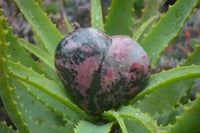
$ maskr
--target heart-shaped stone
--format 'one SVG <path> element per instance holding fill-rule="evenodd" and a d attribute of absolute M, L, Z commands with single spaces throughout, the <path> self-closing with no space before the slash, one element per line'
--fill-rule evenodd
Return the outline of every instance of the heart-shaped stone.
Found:
<path fill-rule="evenodd" d="M 68 34 L 58 45 L 56 49 L 55 56 L 55 63 L 56 69 L 61 80 L 63 84 L 68 91 L 75 100 L 80 107 L 90 114 L 96 115 L 106 110 L 117 107 L 122 104 L 126 103 L 143 89 L 149 78 L 151 69 L 149 59 L 146 53 L 140 45 L 130 37 L 121 35 L 109 37 L 109 36 L 95 28 L 86 28 L 84 29 L 79 29 L 75 31 Z"/>

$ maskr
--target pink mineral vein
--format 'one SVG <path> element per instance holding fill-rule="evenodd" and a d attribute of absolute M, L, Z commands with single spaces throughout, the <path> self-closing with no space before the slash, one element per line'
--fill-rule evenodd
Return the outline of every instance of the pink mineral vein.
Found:
<path fill-rule="evenodd" d="M 67 45 L 65 47 L 69 49 L 72 49 L 80 47 L 79 45 L 81 45 L 77 43 L 70 39 L 66 40 L 68 41 Z"/>
<path fill-rule="evenodd" d="M 62 66 L 63 61 L 64 60 L 60 59 L 55 58 L 55 63 L 58 67 Z"/>
<path fill-rule="evenodd" d="M 112 39 L 113 43 L 110 48 L 109 51 L 110 55 L 115 57 L 119 60 L 122 60 L 124 56 L 128 55 L 127 54 L 130 50 L 130 39 L 128 38 L 122 38 L 115 36 L 113 36 Z M 122 36 L 125 37 L 127 36 Z"/>
<path fill-rule="evenodd" d="M 148 56 L 146 55 L 144 55 L 143 54 L 142 59 L 144 59 Z"/>
<path fill-rule="evenodd" d="M 74 40 L 68 39 L 68 43 L 65 47 L 68 49 L 74 49 L 79 48 L 83 51 L 87 52 L 91 52 L 89 53 L 93 52 L 92 48 L 91 48 L 88 46 L 84 46 L 81 44 L 77 44 L 79 43 L 72 41 Z"/>
<path fill-rule="evenodd" d="M 113 77 L 113 72 L 112 67 L 107 67 L 106 73 L 107 71 L 106 76 L 108 79 L 112 79 Z"/>
<path fill-rule="evenodd" d="M 81 50 L 87 52 L 92 53 L 93 52 L 92 48 L 91 48 L 88 46 L 81 46 Z"/>
<path fill-rule="evenodd" d="M 79 84 L 81 88 L 79 88 L 83 95 L 84 95 L 85 91 L 85 90 L 89 88 L 93 78 L 93 75 L 94 71 L 98 70 L 98 64 L 96 62 L 95 57 L 87 57 L 89 58 L 85 58 L 87 59 L 79 65 L 75 67 L 75 71 L 76 70 L 78 74 L 77 73 L 76 79 Z"/>
<path fill-rule="evenodd" d="M 115 80 L 119 78 L 119 75 L 118 75 L 114 72 L 112 67 L 107 67 L 106 70 L 106 75 L 102 75 L 101 78 L 101 85 L 103 89 L 103 92 L 108 91 L 109 91 L 109 89 L 107 85 L 111 85 L 114 81 L 115 83 Z"/>

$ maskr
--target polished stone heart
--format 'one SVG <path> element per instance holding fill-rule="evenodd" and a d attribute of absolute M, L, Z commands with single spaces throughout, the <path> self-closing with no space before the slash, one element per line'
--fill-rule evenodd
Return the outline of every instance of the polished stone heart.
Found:
<path fill-rule="evenodd" d="M 64 38 L 61 41 L 58 45 L 56 49 L 55 56 L 55 63 L 56 69 L 61 80 L 63 84 L 68 91 L 75 100 L 80 107 L 90 114 L 96 115 L 106 110 L 117 107 L 127 102 L 142 90 L 146 84 L 149 78 L 151 69 L 149 59 L 146 53 L 140 45 L 135 41 L 129 37 L 120 35 L 114 36 L 109 36 L 95 28 L 86 28 L 84 29 L 80 29 L 70 33 Z"/>

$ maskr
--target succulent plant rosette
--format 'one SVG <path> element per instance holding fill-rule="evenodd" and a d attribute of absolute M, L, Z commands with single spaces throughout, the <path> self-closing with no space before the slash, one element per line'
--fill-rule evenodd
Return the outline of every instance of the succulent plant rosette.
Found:
<path fill-rule="evenodd" d="M 90 6 L 91 12 L 91 26 L 73 30 L 65 16 L 63 16 L 68 33 L 63 35 L 58 29 L 59 25 L 54 25 L 45 12 L 45 7 L 40 0 L 14 0 L 21 12 L 33 29 L 34 37 L 34 45 L 22 38 L 16 36 L 8 25 L 7 20 L 2 14 L 2 9 L 0 9 L 0 95 L 4 106 L 15 128 L 9 127 L 6 122 L 0 122 L 0 133 L 83 133 L 111 133 L 115 132 L 124 133 L 159 133 L 163 132 L 170 133 L 196 133 L 200 131 L 200 96 L 199 92 L 200 74 L 200 41 L 187 35 L 185 39 L 190 39 L 193 50 L 191 54 L 179 65 L 168 70 L 156 71 L 157 63 L 162 53 L 168 45 L 179 33 L 190 15 L 196 13 L 193 12 L 200 0 L 177 0 L 173 6 L 169 6 L 167 13 L 158 13 L 163 0 L 112 0 L 109 10 L 105 12 L 106 16 L 103 17 L 100 0 L 91 0 Z M 31 55 L 37 56 L 37 60 L 33 59 Z"/>

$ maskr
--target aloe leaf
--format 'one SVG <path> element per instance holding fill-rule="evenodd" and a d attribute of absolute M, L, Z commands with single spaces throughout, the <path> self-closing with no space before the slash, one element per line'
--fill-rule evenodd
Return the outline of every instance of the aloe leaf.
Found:
<path fill-rule="evenodd" d="M 90 116 L 71 102 L 72 100 L 70 96 L 64 87 L 60 84 L 56 83 L 53 81 L 48 79 L 34 71 L 30 68 L 27 68 L 21 65 L 19 64 L 21 63 L 16 63 L 9 61 L 8 63 L 10 67 L 10 75 L 27 83 L 39 89 L 49 95 L 53 97 L 70 108 L 84 117 L 91 120 L 95 119 L 94 117 Z"/>
<path fill-rule="evenodd" d="M 178 103 L 183 96 L 191 89 L 194 84 L 194 83 L 193 79 L 186 79 L 188 80 L 179 81 L 162 87 L 152 92 L 138 103 L 135 107 L 139 107 L 142 111 L 147 112 L 152 114 L 159 113 L 157 114 L 157 118 L 159 118 L 159 116 L 162 115 L 163 120 L 165 115 L 166 117 L 166 114 L 161 114 L 164 111 L 164 112 L 169 110 L 172 107 Z M 185 63 L 181 64 L 182 65 L 186 65 L 197 64 L 199 63 L 198 58 L 198 57 L 200 53 L 198 53 L 199 49 L 199 45 L 197 45 L 196 48 L 192 54 L 188 56 L 188 58 Z M 172 116 L 169 116 L 165 119 L 166 120 L 170 121 L 170 119 L 173 115 L 174 117 L 173 113 L 175 113 L 175 111 L 171 111 L 173 114 L 168 113 L 167 112 L 168 116 L 169 114 Z M 163 100 L 158 100 L 161 99 Z M 155 106 L 150 106 L 153 105 Z M 155 103 L 157 104 L 154 104 Z M 163 106 L 164 105 L 166 106 Z M 174 122 L 174 119 L 173 120 Z M 166 122 L 165 123 L 166 125 Z"/>
<path fill-rule="evenodd" d="M 39 7 L 42 8 L 40 9 L 44 11 L 45 10 L 43 4 L 42 5 L 42 0 L 33 0 L 39 4 Z"/>
<path fill-rule="evenodd" d="M 11 60 L 15 62 L 16 62 L 20 61 L 24 66 L 31 67 L 36 71 L 42 74 L 43 73 L 45 73 L 45 76 L 49 77 L 50 76 L 46 74 L 44 70 L 43 70 L 39 67 L 38 63 L 36 63 L 33 59 L 30 54 L 27 53 L 21 45 L 17 38 L 18 37 L 14 35 L 12 31 L 12 28 L 8 26 L 6 22 L 6 18 L 5 18 L 2 16 L 3 17 L 2 22 L 3 29 L 8 30 L 7 35 L 6 33 L 5 38 L 6 42 L 9 42 L 10 44 L 7 49 L 7 54 L 10 55 L 9 61 L 10 60 Z"/>
<path fill-rule="evenodd" d="M 192 54 L 188 55 L 188 57 L 184 63 L 180 64 L 182 66 L 186 66 L 194 64 L 199 65 L 200 65 L 200 60 L 199 62 L 200 56 L 200 45 L 196 45 L 196 47 Z"/>
<path fill-rule="evenodd" d="M 141 98 L 147 94 L 148 94 L 153 91 L 154 91 L 159 88 L 165 85 L 181 80 L 193 78 L 198 77 L 200 77 L 200 66 L 196 65 L 198 66 L 193 65 L 195 66 L 176 67 L 176 68 L 165 71 L 163 71 L 157 74 L 150 76 L 150 79 L 147 85 L 142 92 L 141 92 L 133 98 L 133 99 L 129 102 L 133 104 L 135 101 Z"/>
<path fill-rule="evenodd" d="M 195 39 L 191 39 L 190 42 L 190 46 L 193 48 L 191 49 L 196 49 L 196 46 L 199 45 L 200 45 L 200 41 L 199 40 L 194 38 Z"/>
<path fill-rule="evenodd" d="M 3 133 L 18 133 L 18 131 L 14 131 L 11 126 L 9 128 L 6 123 L 7 122 L 2 122 L 4 123 L 0 123 L 0 132 Z"/>
<path fill-rule="evenodd" d="M 198 0 L 189 0 L 191 1 L 185 0 L 179 0 L 172 6 L 174 7 L 170 7 L 167 13 L 161 17 L 161 19 L 155 24 L 150 32 L 145 37 L 141 42 L 141 45 L 147 53 L 150 58 L 152 68 L 154 68 L 159 58 L 160 53 L 166 48 L 169 43 L 179 32 L 183 26 L 185 22 L 191 13 L 193 9 L 197 4 L 200 1 Z"/>
<path fill-rule="evenodd" d="M 175 116 L 180 115 L 182 115 L 184 112 L 184 107 L 186 106 L 188 107 L 192 105 L 193 104 L 193 100 L 192 102 L 190 101 L 188 101 L 188 103 L 184 105 L 180 105 L 180 106 L 176 108 L 172 107 L 174 108 L 170 108 L 172 109 L 161 114 L 156 113 L 155 115 L 151 116 L 154 120 L 156 120 L 159 125 L 167 126 L 169 124 L 175 124 L 176 120 Z"/>
<path fill-rule="evenodd" d="M 33 29 L 34 36 L 34 40 L 36 44 L 36 46 L 37 46 L 42 50 L 46 52 L 48 55 L 48 49 L 44 43 L 41 39 L 41 38 L 37 32 Z"/>
<path fill-rule="evenodd" d="M 140 17 L 142 13 L 142 9 L 144 5 L 144 0 L 134 0 L 134 6 L 135 14 L 139 17 Z"/>
<path fill-rule="evenodd" d="M 42 87 L 43 85 L 43 88 L 47 88 L 46 92 L 47 91 L 51 91 L 49 92 L 55 93 L 64 98 L 66 98 L 70 100 L 69 94 L 67 92 L 61 84 L 57 84 L 54 82 L 44 77 L 44 75 L 40 75 L 40 74 L 32 70 L 34 69 L 30 68 L 27 68 L 21 65 L 20 62 L 16 63 L 10 61 L 8 62 L 10 69 L 10 73 L 12 76 L 20 78 L 20 79 L 30 83 L 34 86 L 36 87 L 38 86 Z"/>
<path fill-rule="evenodd" d="M 146 112 L 147 112 L 152 115 L 156 113 L 158 113 L 160 114 L 171 109 L 171 108 L 179 102 L 182 97 L 186 94 L 189 89 L 184 83 L 180 82 L 175 82 L 162 87 L 152 92 L 147 96 L 143 99 L 137 104 L 135 106 L 141 110 L 141 111 Z M 160 100 L 161 99 L 163 100 Z"/>
<path fill-rule="evenodd" d="M 144 133 L 154 133 L 148 129 L 140 122 L 136 119 L 134 119 L 133 115 L 127 114 L 126 114 L 122 116 L 124 120 L 124 122 L 126 126 L 128 131 L 132 133 L 141 133 L 139 132 Z"/>
<path fill-rule="evenodd" d="M 29 43 L 22 39 L 18 39 L 19 42 L 23 45 L 25 49 L 32 53 L 36 56 L 41 60 L 52 69 L 54 70 L 55 73 L 54 61 L 53 57 L 48 54 L 36 46 L 33 45 Z"/>
<path fill-rule="evenodd" d="M 73 110 L 67 106 L 66 105 L 55 98 L 49 95 L 35 87 L 25 82 L 21 82 L 21 83 L 28 92 L 33 95 L 36 99 L 44 104 L 44 105 L 53 110 L 67 119 L 74 122 L 78 122 L 82 118 L 81 114 L 78 113 Z"/>
<path fill-rule="evenodd" d="M 47 62 L 46 64 L 43 60 L 40 60 L 40 63 L 42 64 L 40 64 L 42 68 L 46 71 L 47 74 L 51 76 L 50 80 L 51 79 L 53 79 L 57 82 L 60 82 L 60 80 L 57 74 L 56 72 L 55 74 L 55 71 L 51 69 L 47 64 L 46 66 Z M 33 29 L 34 35 L 34 39 L 36 43 L 37 47 L 39 47 L 39 48 L 47 53 L 47 49 L 45 45 L 41 40 L 38 34 Z M 51 56 L 50 56 L 49 58 L 55 58 Z"/>
<path fill-rule="evenodd" d="M 8 113 L 8 114 L 13 122 L 20 132 L 26 133 L 30 133 L 30 131 L 27 126 L 27 125 L 23 120 L 21 116 L 21 112 L 19 112 L 16 106 L 17 104 L 16 100 L 15 102 L 14 100 L 11 94 L 11 93 L 13 89 L 8 85 L 8 81 L 9 75 L 8 77 L 7 62 L 8 58 L 7 53 L 7 48 L 9 44 L 7 43 L 6 42 L 5 37 L 8 31 L 4 30 L 3 25 L 3 23 L 2 22 L 6 19 L 1 16 L 0 17 L 0 71 L 1 75 L 0 76 L 0 94 L 4 105 Z M 2 11 L 0 8 L 0 16 Z"/>
<path fill-rule="evenodd" d="M 190 54 L 188 56 L 184 63 L 181 63 L 180 66 L 185 66 L 194 65 L 192 64 L 200 65 L 199 59 L 200 57 L 200 45 L 196 45 L 196 46 L 193 52 Z M 183 98 L 182 102 L 187 101 L 190 97 L 191 99 L 192 94 L 191 93 L 192 90 L 194 85 L 195 85 L 194 79 L 187 79 L 189 80 L 185 80 L 182 82 L 190 88 L 190 91 L 188 92 L 188 96 Z M 199 43 L 197 42 L 196 42 L 197 44 Z M 196 96 L 194 95 L 193 95 L 194 97 Z"/>
<path fill-rule="evenodd" d="M 152 23 L 156 20 L 154 19 L 158 18 L 158 15 L 154 15 L 156 16 L 153 16 L 142 24 L 139 28 L 140 29 L 136 29 L 138 30 L 134 33 L 132 38 L 136 41 L 139 42 L 141 41 L 145 33 L 148 33 L 146 31 L 148 27 L 152 25 Z"/>
<path fill-rule="evenodd" d="M 149 116 L 138 109 L 136 109 L 130 106 L 129 107 L 127 106 L 123 106 L 119 108 L 118 113 L 119 113 L 121 117 L 126 118 L 125 120 L 124 118 L 124 120 L 126 124 L 126 126 L 129 132 L 131 131 L 132 132 L 136 132 L 134 133 L 141 132 L 153 132 L 151 133 L 155 132 L 159 133 L 159 132 L 161 133 L 161 131 L 154 120 Z"/>
<path fill-rule="evenodd" d="M 106 22 L 104 26 L 105 32 L 110 35 L 129 35 L 130 37 L 132 30 L 132 28 L 131 28 L 133 20 L 132 15 L 133 17 L 133 1 L 131 0 L 113 0 L 110 8 L 109 13 L 107 17 Z"/>
<path fill-rule="evenodd" d="M 54 56 L 55 50 L 58 43 L 63 37 L 62 36 L 57 29 L 55 25 L 54 26 L 48 18 L 46 14 L 40 9 L 39 5 L 32 0 L 15 0 L 16 4 L 17 4 L 21 11 L 24 15 L 29 23 L 30 23 L 33 28 L 38 34 L 41 39 L 44 43 L 48 49 L 49 54 L 52 56 Z"/>
<path fill-rule="evenodd" d="M 123 133 L 128 133 L 128 131 L 126 127 L 123 119 L 119 114 L 120 113 L 111 110 L 107 111 L 103 113 L 104 117 L 110 118 L 108 117 L 116 119 Z"/>
<path fill-rule="evenodd" d="M 189 132 L 194 133 L 200 130 L 200 125 L 199 127 L 200 119 L 200 94 L 197 94 L 197 98 L 194 100 L 193 104 L 189 107 L 184 107 L 184 113 L 180 116 L 176 116 L 177 120 L 176 124 L 171 126 L 169 131 L 167 132 L 170 133 L 187 133 Z"/>
<path fill-rule="evenodd" d="M 91 23 L 92 27 L 94 27 L 100 29 L 104 31 L 103 22 L 102 10 L 100 2 L 100 0 L 90 0 L 91 10 Z"/>
<path fill-rule="evenodd" d="M 158 13 L 160 5 L 160 2 L 161 4 L 162 0 L 148 0 L 146 4 L 145 10 L 144 8 L 142 11 L 142 15 L 138 23 L 138 27 L 142 25 L 142 24 L 148 20 L 153 16 L 154 16 Z"/>
<path fill-rule="evenodd" d="M 31 44 L 22 39 L 18 39 L 18 40 L 24 48 L 36 56 L 40 59 L 41 65 L 44 70 L 46 70 L 46 73 L 52 77 L 49 79 L 53 79 L 57 82 L 60 82 L 60 80 L 56 72 L 54 62 L 54 57 L 51 56 L 44 51 L 39 48 L 38 47 Z"/>
<path fill-rule="evenodd" d="M 69 31 L 70 32 L 74 31 L 73 30 L 69 22 L 65 16 L 63 16 L 64 18 L 64 20 Z"/>
<path fill-rule="evenodd" d="M 38 99 L 34 97 L 25 89 L 23 85 L 14 78 L 10 78 L 9 83 L 11 86 L 12 84 L 16 85 L 16 87 L 12 92 L 12 96 L 17 103 L 18 103 L 17 106 L 18 110 L 21 112 L 21 116 L 23 119 L 27 124 L 30 131 L 34 133 L 42 132 L 43 133 L 53 133 L 58 132 L 62 133 L 70 131 L 72 131 L 75 125 L 76 124 L 69 121 L 67 121 L 61 116 L 49 108 L 44 104 L 41 103 Z"/>
<path fill-rule="evenodd" d="M 45 62 L 41 60 L 40 63 L 42 64 L 40 64 L 42 68 L 42 69 L 46 70 L 46 73 L 51 76 L 50 77 L 49 79 L 51 79 L 58 83 L 62 83 L 61 82 L 58 76 L 57 72 L 55 72 L 55 70 L 49 67 L 50 66 L 45 63 L 43 63 Z"/>
<path fill-rule="evenodd" d="M 87 121 L 83 120 L 81 120 L 76 127 L 74 131 L 76 133 L 109 133 L 113 124 L 112 122 L 111 122 L 104 124 L 97 125 Z"/>
<path fill-rule="evenodd" d="M 181 98 L 191 89 L 194 84 L 194 83 L 193 79 L 187 79 L 187 80 L 176 82 L 160 88 L 154 91 L 148 96 L 143 99 L 135 106 L 139 108 L 143 111 L 146 112 L 147 112 L 152 114 L 157 113 L 161 114 L 163 111 L 167 111 L 168 110 L 180 101 Z M 188 56 L 187 60 L 182 64 L 181 63 L 182 67 L 184 65 L 199 64 L 199 56 L 200 48 L 198 44 L 196 47 L 196 48 L 192 54 Z M 158 104 L 153 104 L 156 102 Z M 158 100 L 161 99 L 163 100 Z M 153 105 L 155 106 L 150 106 Z M 166 106 L 163 106 L 164 105 Z"/>

